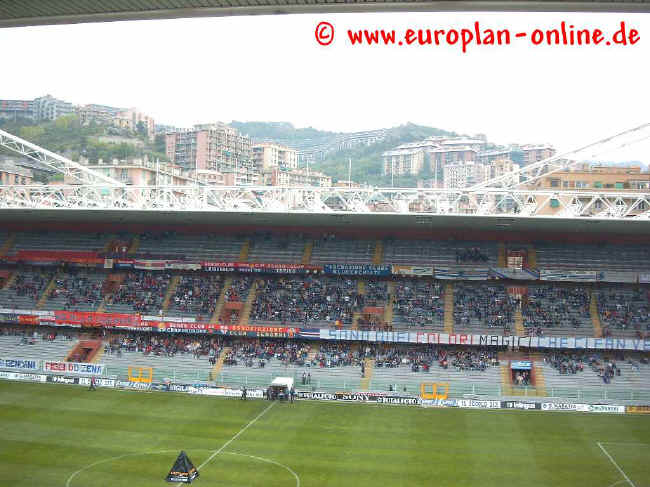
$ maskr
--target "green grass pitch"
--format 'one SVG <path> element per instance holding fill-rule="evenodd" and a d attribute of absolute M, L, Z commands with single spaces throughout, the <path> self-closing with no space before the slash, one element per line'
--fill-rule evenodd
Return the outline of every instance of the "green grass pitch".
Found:
<path fill-rule="evenodd" d="M 167 485 L 164 478 L 180 450 L 185 450 L 196 466 L 213 457 L 200 471 L 196 486 L 307 487 L 425 486 L 476 487 L 505 486 L 603 487 L 633 485 L 637 487 L 650 487 L 650 417 L 518 411 L 489 411 L 307 402 L 273 404 L 259 400 L 222 399 L 167 393 L 147 393 L 101 389 L 92 393 L 78 386 L 0 382 L 0 487 L 143 487 Z M 629 484 L 598 445 L 599 441 L 629 479 Z"/>

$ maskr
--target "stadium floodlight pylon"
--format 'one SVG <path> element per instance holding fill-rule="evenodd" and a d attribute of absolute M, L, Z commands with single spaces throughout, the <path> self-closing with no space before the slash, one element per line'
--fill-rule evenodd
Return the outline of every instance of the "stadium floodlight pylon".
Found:
<path fill-rule="evenodd" d="M 118 187 L 124 187 L 124 184 L 108 176 L 93 170 L 88 167 L 40 147 L 37 145 L 20 138 L 0 129 L 0 146 L 36 161 L 51 169 L 64 175 L 72 178 L 80 184 L 92 185 L 96 184 L 107 185 Z"/>
<path fill-rule="evenodd" d="M 583 162 L 585 157 L 593 158 L 606 152 L 630 146 L 650 138 L 650 122 L 630 129 L 617 134 L 597 141 L 580 148 L 552 156 L 552 157 L 521 167 L 497 177 L 490 179 L 467 188 L 469 191 L 473 191 L 490 188 L 507 189 L 515 189 L 525 185 L 530 186 L 541 178 L 559 171 L 564 171 Z"/>

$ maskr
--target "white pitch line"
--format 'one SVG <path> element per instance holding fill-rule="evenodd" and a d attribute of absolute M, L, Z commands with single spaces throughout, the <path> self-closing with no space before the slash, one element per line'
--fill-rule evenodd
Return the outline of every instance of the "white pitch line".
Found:
<path fill-rule="evenodd" d="M 629 442 L 612 442 L 607 441 L 603 442 L 599 442 L 605 445 L 617 445 L 636 446 L 641 446 L 650 447 L 649 443 Z"/>
<path fill-rule="evenodd" d="M 624 478 L 632 487 L 636 487 L 635 485 L 615 461 L 612 457 L 602 445 L 600 442 L 596 442 L 599 447 L 612 463 Z"/>
<path fill-rule="evenodd" d="M 268 458 L 260 457 L 241 453 L 233 452 L 224 452 L 224 454 L 242 456 L 251 458 L 281 467 L 285 469 L 292 474 L 296 481 L 296 487 L 300 487 L 300 479 L 296 472 L 289 467 L 285 465 Z"/>
<path fill-rule="evenodd" d="M 236 439 L 277 403 L 274 401 L 257 416 L 246 425 L 220 448 L 217 450 L 200 465 L 196 468 L 199 470 L 207 464 L 216 456 L 220 453 L 231 443 Z"/>

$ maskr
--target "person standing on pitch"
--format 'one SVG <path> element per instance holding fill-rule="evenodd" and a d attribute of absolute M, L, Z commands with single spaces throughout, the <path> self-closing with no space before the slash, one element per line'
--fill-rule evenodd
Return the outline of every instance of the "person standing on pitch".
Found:
<path fill-rule="evenodd" d="M 90 391 L 95 391 L 96 389 L 96 380 L 95 376 L 92 376 L 90 380 L 89 392 Z"/>
<path fill-rule="evenodd" d="M 245 385 L 242 389 L 241 400 L 247 401 L 247 391 Z"/>

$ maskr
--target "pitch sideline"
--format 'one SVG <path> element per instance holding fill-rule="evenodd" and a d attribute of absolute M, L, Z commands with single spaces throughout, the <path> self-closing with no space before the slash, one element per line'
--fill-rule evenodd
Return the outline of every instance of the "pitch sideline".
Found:
<path fill-rule="evenodd" d="M 602 451 L 616 468 L 620 474 L 624 477 L 624 480 L 628 482 L 631 487 L 636 487 L 635 485 L 612 457 L 609 453 L 601 443 L 602 442 L 596 442 L 599 447 Z M 620 481 L 612 485 L 616 485 L 620 483 L 622 482 Z"/>

